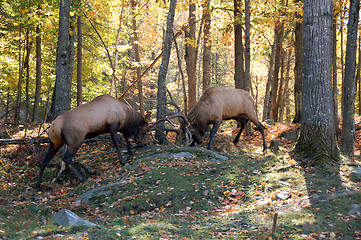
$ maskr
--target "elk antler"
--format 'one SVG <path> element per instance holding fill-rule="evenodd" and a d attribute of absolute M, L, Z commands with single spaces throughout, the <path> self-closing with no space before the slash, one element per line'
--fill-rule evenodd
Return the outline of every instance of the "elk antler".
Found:
<path fill-rule="evenodd" d="M 178 126 L 174 123 L 173 123 L 172 119 L 177 118 L 182 119 L 183 123 L 181 123 L 181 129 L 172 128 L 168 129 L 165 130 L 167 131 L 171 131 L 176 132 L 178 136 L 180 133 L 184 132 L 186 136 L 186 145 L 188 145 L 192 135 L 188 128 L 190 124 L 187 118 L 183 113 L 178 105 L 175 103 L 169 90 L 166 88 L 167 91 L 170 98 L 170 102 L 159 103 L 159 105 L 167 105 L 169 104 L 173 106 L 177 109 L 177 113 L 168 113 L 164 115 L 159 119 L 155 122 L 151 123 L 150 122 L 147 128 L 152 129 L 157 127 L 155 126 L 161 122 L 166 122 L 170 123 L 173 127 L 177 127 Z"/>

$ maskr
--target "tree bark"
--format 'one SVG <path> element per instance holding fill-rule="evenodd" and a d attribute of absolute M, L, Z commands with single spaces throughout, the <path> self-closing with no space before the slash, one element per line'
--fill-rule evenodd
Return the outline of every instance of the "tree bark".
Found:
<path fill-rule="evenodd" d="M 250 91 L 251 77 L 251 64 L 250 45 L 250 0 L 245 0 L 245 73 L 244 90 L 248 91 L 249 92 Z"/>
<path fill-rule="evenodd" d="M 23 68 L 22 63 L 22 49 L 21 38 L 22 26 L 20 23 L 19 32 L 19 39 L 18 44 L 19 42 L 19 76 L 17 90 L 16 107 L 15 109 L 14 120 L 16 127 L 19 123 L 20 113 L 20 107 L 22 95 Z"/>
<path fill-rule="evenodd" d="M 234 37 L 235 41 L 234 45 L 235 57 L 235 73 L 234 78 L 235 84 L 235 88 L 242 89 L 244 89 L 245 85 L 245 81 L 244 60 L 244 52 L 242 39 L 243 39 L 242 35 L 241 14 L 241 0 L 234 0 Z"/>
<path fill-rule="evenodd" d="M 111 92 L 112 94 L 114 90 L 116 87 L 116 78 L 117 80 L 116 74 L 118 66 L 118 59 L 119 53 L 118 48 L 120 41 L 122 26 L 123 15 L 124 11 L 124 7 L 122 7 L 121 12 L 121 14 L 119 18 L 119 26 L 117 32 L 116 40 L 115 44 L 114 59 L 113 71 L 112 75 L 111 88 Z"/>
<path fill-rule="evenodd" d="M 210 87 L 211 79 L 211 64 L 212 56 L 211 49 L 212 45 L 210 36 L 211 24 L 211 11 L 209 7 L 209 1 L 211 0 L 205 0 L 204 5 L 204 21 L 203 38 L 204 36 L 203 43 L 204 44 L 203 51 L 203 72 L 202 85 L 203 91 L 209 87 Z"/>
<path fill-rule="evenodd" d="M 275 50 L 275 46 L 274 43 L 271 47 L 271 51 L 269 63 L 268 72 L 268 77 L 266 85 L 265 96 L 264 101 L 263 118 L 262 116 L 263 121 L 264 121 L 271 118 L 271 96 L 270 92 L 271 86 L 273 83 L 273 71 Z"/>
<path fill-rule="evenodd" d="M 303 40 L 303 63 L 302 74 L 303 78 L 302 117 L 300 135 L 295 147 L 294 152 L 305 160 L 312 159 L 314 164 L 320 165 L 324 163 L 328 163 L 332 160 L 339 160 L 339 153 L 336 141 L 334 125 L 332 82 L 332 20 L 333 0 L 318 1 L 310 0 L 304 0 Z M 322 63 L 322 69 L 320 69 L 320 63 Z"/>
<path fill-rule="evenodd" d="M 82 103 L 83 98 L 82 87 L 83 89 L 82 74 L 83 67 L 82 65 L 83 57 L 82 50 L 83 46 L 82 39 L 82 16 L 80 12 L 78 13 L 77 30 L 78 35 L 77 56 L 77 106 L 81 105 Z"/>
<path fill-rule="evenodd" d="M 26 40 L 25 45 L 26 43 L 26 53 L 24 61 L 25 77 L 25 84 L 26 82 L 25 91 L 25 122 L 27 123 L 29 119 L 30 112 L 29 95 L 29 89 L 30 71 L 30 59 L 31 47 L 32 43 L 29 36 L 30 32 L 29 27 L 27 27 Z"/>
<path fill-rule="evenodd" d="M 340 146 L 341 152 L 347 155 L 351 156 L 354 154 L 355 142 L 355 122 L 354 118 L 355 110 L 355 83 L 356 61 L 357 41 L 358 27 L 360 4 L 360 0 L 350 0 L 350 6 L 349 21 L 347 27 L 347 37 L 345 65 L 345 75 L 343 87 L 343 102 L 344 104 L 342 118 L 343 119 L 342 126 Z"/>
<path fill-rule="evenodd" d="M 56 80 L 53 94 L 52 99 L 52 103 L 49 115 L 49 120 L 51 121 L 64 112 L 70 110 L 71 98 L 71 77 L 69 80 L 69 72 L 71 61 L 71 53 L 70 30 L 70 10 L 71 0 L 61 0 L 59 10 L 59 28 L 57 49 L 56 60 Z"/>
<path fill-rule="evenodd" d="M 334 110 L 334 116 L 335 122 L 334 126 L 336 134 L 337 139 L 338 138 L 340 134 L 339 126 L 338 113 L 338 92 L 337 73 L 337 37 L 336 33 L 337 27 L 337 16 L 334 16 L 333 21 L 333 57 L 332 62 L 333 60 L 332 69 L 332 75 L 333 81 L 332 79 L 333 90 Z"/>
<path fill-rule="evenodd" d="M 136 8 L 135 4 L 136 4 L 134 0 L 132 0 L 132 12 L 133 16 L 132 21 L 132 26 L 134 41 L 134 50 L 135 56 L 136 68 L 137 78 L 139 78 L 141 74 L 140 64 L 139 45 L 137 30 L 136 21 L 136 17 L 135 10 L 136 12 L 135 6 Z M 139 103 L 140 113 L 144 118 L 145 114 L 144 102 L 143 91 L 143 87 L 142 80 L 140 79 L 137 84 L 138 92 L 138 97 Z"/>
<path fill-rule="evenodd" d="M 191 3 L 189 6 L 189 25 L 188 29 L 185 33 L 186 38 L 185 49 L 185 55 L 186 65 L 188 80 L 188 110 L 189 110 L 195 105 L 196 101 L 196 45 L 196 24 L 195 26 L 196 18 L 196 7 L 195 3 Z"/>
<path fill-rule="evenodd" d="M 181 58 L 179 53 L 178 46 L 176 39 L 174 37 L 174 43 L 176 51 L 178 63 L 179 71 L 181 75 L 182 85 L 183 98 L 183 102 L 184 114 L 186 115 L 188 114 L 187 105 L 188 107 L 187 100 L 186 87 L 185 80 L 183 72 Z"/>
<path fill-rule="evenodd" d="M 157 106 L 157 120 L 163 117 L 166 113 L 166 104 L 159 104 L 166 102 L 166 79 L 171 51 L 173 34 L 173 27 L 175 11 L 177 0 L 171 0 L 168 15 L 167 14 L 166 33 L 164 38 L 163 49 L 163 55 L 159 73 L 158 78 L 158 82 L 157 101 L 158 105 Z M 165 142 L 165 136 L 162 132 L 164 131 L 164 121 L 157 125 L 160 130 L 156 132 L 156 138 L 161 144 Z"/>
<path fill-rule="evenodd" d="M 41 50 L 41 46 L 42 42 L 41 35 L 42 31 L 40 25 L 37 25 L 36 30 L 36 84 L 35 95 L 33 111 L 32 117 L 32 121 L 36 121 L 39 119 L 38 116 L 39 107 L 41 94 L 41 79 L 42 75 L 41 68 L 42 61 Z M 41 8 L 40 7 L 37 9 L 41 11 Z"/>
<path fill-rule="evenodd" d="M 294 89 L 295 111 L 295 115 L 293 121 L 291 122 L 296 123 L 301 123 L 302 109 L 302 57 L 303 59 L 302 52 L 302 44 L 303 32 L 303 28 L 302 17 L 300 13 L 296 13 L 296 20 L 294 33 L 295 35 L 294 50 L 295 48 L 295 61 L 294 74 L 295 78 Z M 302 3 L 302 0 L 298 0 L 297 3 L 300 4 Z"/>
<path fill-rule="evenodd" d="M 358 84 L 358 113 L 361 117 L 361 37 L 359 37 L 358 55 L 358 74 L 357 78 Z"/>
<path fill-rule="evenodd" d="M 283 37 L 284 31 L 284 27 L 282 22 L 277 20 L 275 24 L 275 34 L 276 38 L 275 41 L 275 57 L 274 64 L 273 79 L 273 83 L 271 92 L 272 106 L 272 119 L 277 122 L 278 120 L 278 113 L 279 107 L 277 99 L 278 99 L 279 78 L 280 69 L 281 65 L 281 56 Z"/>

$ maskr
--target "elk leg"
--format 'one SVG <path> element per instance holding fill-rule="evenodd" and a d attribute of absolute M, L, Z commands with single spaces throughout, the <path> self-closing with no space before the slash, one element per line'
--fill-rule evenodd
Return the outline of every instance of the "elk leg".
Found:
<path fill-rule="evenodd" d="M 241 134 L 245 128 L 249 120 L 245 117 L 241 116 L 243 117 L 237 118 L 237 120 L 241 125 L 240 129 L 238 133 L 234 139 L 233 142 L 235 146 L 239 141 L 239 137 L 240 139 Z"/>
<path fill-rule="evenodd" d="M 260 131 L 262 136 L 263 142 L 263 151 L 266 151 L 267 147 L 265 137 L 264 131 L 265 127 L 258 121 L 256 117 L 248 116 L 247 116 L 249 120 L 257 126 L 258 130 L 259 131 Z"/>
<path fill-rule="evenodd" d="M 59 146 L 54 146 L 54 145 L 51 141 L 48 151 L 44 157 L 42 161 L 39 174 L 38 179 L 36 186 L 36 189 L 39 190 L 41 189 L 41 184 L 43 173 L 45 169 L 48 164 L 52 159 L 58 151 L 61 148 L 62 144 Z"/>
<path fill-rule="evenodd" d="M 122 165 L 126 164 L 126 160 L 123 159 L 121 155 L 121 152 L 119 143 L 119 139 L 117 133 L 117 126 L 114 124 L 110 124 L 108 127 L 111 137 L 111 138 L 113 142 L 117 152 L 118 158 Z"/>
<path fill-rule="evenodd" d="M 133 147 L 132 146 L 128 138 L 125 138 L 126 143 L 128 151 L 129 156 L 130 155 L 133 155 L 134 153 Z"/>
<path fill-rule="evenodd" d="M 258 121 L 258 125 L 257 126 L 259 131 L 261 132 L 263 141 L 263 151 L 266 151 L 267 147 L 265 137 L 264 131 L 265 127 Z"/>
<path fill-rule="evenodd" d="M 220 126 L 221 122 L 217 121 L 213 124 L 213 125 L 210 135 L 210 141 L 209 139 L 208 149 L 211 149 L 211 145 L 212 145 L 213 138 L 216 132 Z"/>
<path fill-rule="evenodd" d="M 80 145 L 79 146 L 72 148 L 69 151 L 69 146 L 63 158 L 63 160 L 65 163 L 70 165 L 73 172 L 77 175 L 79 179 L 83 182 L 87 181 L 87 180 L 75 167 L 72 160 L 73 157 L 77 151 L 79 149 Z"/>

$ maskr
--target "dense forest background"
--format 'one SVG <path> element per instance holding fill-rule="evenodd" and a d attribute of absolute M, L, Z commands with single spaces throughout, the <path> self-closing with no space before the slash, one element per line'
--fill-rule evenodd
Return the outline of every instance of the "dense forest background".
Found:
<path fill-rule="evenodd" d="M 360 239 L 361 213 L 361 47 L 360 0 L 235 0 L 231 1 L 209 0 L 178 1 L 142 0 L 87 0 L 0 0 L 0 220 L 0 239 L 236 239 Z M 128 104 L 142 114 L 152 112 L 152 124 L 166 112 L 177 109 L 162 103 L 170 100 L 167 89 L 186 115 L 208 86 L 239 88 L 247 90 L 254 99 L 259 121 L 266 127 L 265 138 L 268 149 L 263 152 L 260 132 L 248 126 L 239 143 L 231 142 L 238 131 L 235 121 L 225 121 L 217 132 L 212 149 L 205 149 L 209 137 L 207 133 L 202 144 L 192 147 L 175 141 L 175 133 L 165 137 L 173 144 L 161 144 L 161 134 L 150 140 L 158 144 L 134 145 L 135 155 L 127 154 L 123 140 L 121 151 L 115 150 L 108 135 L 86 140 L 74 157 L 74 168 L 87 178 L 88 182 L 80 182 L 75 173 L 60 160 L 70 158 L 63 148 L 43 172 L 42 191 L 35 189 L 41 163 L 50 144 L 47 133 L 50 122 L 60 114 L 102 94 L 109 94 Z M 62 210 L 68 210 L 85 220 L 91 221 L 91 225 L 68 227 L 52 218 Z M 120 151 L 129 164 L 123 165 L 116 159 Z"/>
<path fill-rule="evenodd" d="M 172 92 L 178 104 L 187 112 L 208 86 L 225 86 L 248 89 L 255 100 L 260 120 L 272 119 L 277 122 L 293 122 L 297 123 L 301 121 L 301 106 L 302 84 L 300 65 L 302 57 L 302 29 L 303 1 L 276 0 L 265 1 L 206 1 L 177 2 L 173 28 L 175 34 L 166 81 L 167 88 Z M 142 113 L 152 110 L 154 118 L 157 107 L 158 75 L 161 61 L 157 61 L 163 49 L 169 3 L 162 1 L 132 1 L 64 1 L 70 4 L 68 16 L 69 24 L 66 37 L 69 65 L 65 72 L 71 80 L 71 99 L 62 98 L 60 104 L 66 107 L 67 101 L 71 101 L 71 108 L 88 101 L 101 94 L 110 94 L 119 98 L 129 88 L 148 67 L 153 66 L 123 98 Z M 3 0 L 0 6 L 1 17 L 0 28 L 0 66 L 1 70 L 0 85 L 1 102 L 0 107 L 2 123 L 20 124 L 49 121 L 60 113 L 54 113 L 55 92 L 57 73 L 57 49 L 62 41 L 60 37 L 59 13 L 63 14 L 58 1 L 9 1 Z M 343 104 L 343 85 L 345 77 L 347 33 L 347 24 L 349 20 L 350 1 L 339 0 L 334 2 L 333 11 L 333 56 L 332 63 L 333 88 L 337 119 L 342 116 Z M 356 92 L 354 100 L 356 113 L 360 114 L 360 38 L 354 45 L 358 55 L 355 86 Z"/>

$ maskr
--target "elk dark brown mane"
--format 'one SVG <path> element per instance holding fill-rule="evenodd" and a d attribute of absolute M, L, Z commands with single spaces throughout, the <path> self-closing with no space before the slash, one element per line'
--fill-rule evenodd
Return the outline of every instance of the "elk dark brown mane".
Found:
<path fill-rule="evenodd" d="M 108 95 L 102 95 L 85 104 L 81 105 L 74 109 L 66 112 L 57 117 L 52 123 L 49 129 L 48 134 L 50 141 L 50 145 L 47 153 L 42 160 L 41 166 L 36 186 L 37 190 L 41 188 L 41 183 L 44 170 L 48 164 L 65 142 L 67 146 L 66 154 L 63 157 L 63 161 L 71 166 L 73 172 L 83 181 L 87 180 L 77 171 L 73 164 L 72 159 L 85 139 L 91 138 L 103 133 L 110 133 L 113 142 L 117 151 L 119 161 L 124 165 L 127 161 L 122 158 L 117 132 L 122 133 L 126 141 L 128 152 L 132 155 L 132 150 L 129 138 L 134 136 L 136 142 L 143 140 L 146 132 L 147 118 L 145 119 L 135 110 L 117 99 Z"/>

